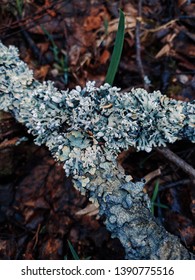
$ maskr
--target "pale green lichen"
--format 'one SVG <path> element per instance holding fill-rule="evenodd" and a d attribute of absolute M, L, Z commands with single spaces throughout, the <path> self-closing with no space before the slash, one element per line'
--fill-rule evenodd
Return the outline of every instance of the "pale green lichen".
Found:
<path fill-rule="evenodd" d="M 51 81 L 40 83 L 33 78 L 32 71 L 28 69 L 27 65 L 19 59 L 18 52 L 15 47 L 6 47 L 0 42 L 0 109 L 11 112 L 19 122 L 25 124 L 29 132 L 35 136 L 35 143 L 39 145 L 44 144 L 48 147 L 54 157 L 63 164 L 67 175 L 72 175 L 75 187 L 83 194 L 87 194 L 92 201 L 99 204 L 100 214 L 106 216 L 106 225 L 113 235 L 119 238 L 125 248 L 128 258 L 146 258 L 150 256 L 157 258 L 163 258 L 162 249 L 165 239 L 174 241 L 177 254 L 180 247 L 177 240 L 164 230 L 160 230 L 150 213 L 150 202 L 147 195 L 143 191 L 144 182 L 133 183 L 130 176 L 126 176 L 121 168 L 118 169 L 117 156 L 120 151 L 133 147 L 139 150 L 151 151 L 153 147 L 162 146 L 183 138 L 195 142 L 195 102 L 190 103 L 173 100 L 163 95 L 158 91 L 150 93 L 143 89 L 133 89 L 129 92 L 121 93 L 117 87 L 111 87 L 108 83 L 96 88 L 95 82 L 88 82 L 83 90 L 79 85 L 73 90 L 60 91 L 55 88 Z M 190 258 L 188 253 L 182 246 L 181 251 L 182 258 Z M 158 238 L 151 241 L 151 236 L 155 233 Z M 173 251 L 170 258 L 176 258 Z"/>

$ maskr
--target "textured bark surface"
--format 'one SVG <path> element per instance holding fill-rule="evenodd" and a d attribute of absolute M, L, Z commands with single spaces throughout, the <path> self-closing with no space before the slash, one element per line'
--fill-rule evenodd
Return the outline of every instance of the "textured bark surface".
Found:
<path fill-rule="evenodd" d="M 133 203 L 131 207 L 127 209 L 123 208 L 121 203 L 117 204 L 114 200 L 115 195 L 121 197 L 125 195 L 119 192 L 125 192 L 121 190 L 116 193 L 111 195 L 104 206 L 101 205 L 101 207 L 106 214 L 107 217 L 106 222 L 107 228 L 112 232 L 112 236 L 119 238 L 121 242 L 125 249 L 127 259 L 133 259 L 137 260 L 142 259 L 165 260 L 177 260 L 190 259 L 191 256 L 184 246 L 182 246 L 179 240 L 176 236 L 169 234 L 154 218 L 151 214 L 151 212 L 148 207 L 148 197 L 146 196 L 138 195 L 133 198 Z M 118 216 L 117 222 L 112 224 L 111 220 L 111 216 L 113 220 L 113 215 Z M 121 221 L 124 217 L 125 222 L 121 226 Z"/>

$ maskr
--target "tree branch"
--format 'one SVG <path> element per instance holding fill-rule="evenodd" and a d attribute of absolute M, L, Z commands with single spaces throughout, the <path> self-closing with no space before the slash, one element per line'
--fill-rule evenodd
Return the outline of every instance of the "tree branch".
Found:
<path fill-rule="evenodd" d="M 139 72 L 143 82 L 144 86 L 144 87 L 147 91 L 149 88 L 148 84 L 146 82 L 146 78 L 145 74 L 141 57 L 141 50 L 140 33 L 141 26 L 142 10 L 142 0 L 139 0 L 138 3 L 138 16 L 136 22 L 135 36 L 136 38 L 136 59 L 138 67 Z"/>
<path fill-rule="evenodd" d="M 106 84 L 97 89 L 94 82 L 88 82 L 83 90 L 78 86 L 70 91 L 58 91 L 51 82 L 40 83 L 34 79 L 32 71 L 28 69 L 27 65 L 19 59 L 18 50 L 14 47 L 6 47 L 0 43 L 0 109 L 12 113 L 18 121 L 26 125 L 28 132 L 33 134 L 35 138 L 35 143 L 39 145 L 44 144 L 49 148 L 54 158 L 63 163 L 66 174 L 72 175 L 74 186 L 83 194 L 88 194 L 91 201 L 99 205 L 100 215 L 105 216 L 105 222 L 107 229 L 111 231 L 113 237 L 118 237 L 126 250 L 126 258 L 135 259 L 190 259 L 191 255 L 185 247 L 181 245 L 178 238 L 168 233 L 165 229 L 161 227 L 152 215 L 150 209 L 150 200 L 143 190 L 144 185 L 142 181 L 135 183 L 131 182 L 131 176 L 126 176 L 122 168 L 117 165 L 117 154 L 131 146 L 141 150 L 150 151 L 154 147 L 165 145 L 179 139 L 186 138 L 195 143 L 194 119 L 195 109 L 194 103 L 177 101 L 164 96 L 159 92 L 149 93 L 143 89 L 137 89 L 120 95 L 119 89 Z"/>
<path fill-rule="evenodd" d="M 172 162 L 180 168 L 191 177 L 192 177 L 193 180 L 195 180 L 195 169 L 189 164 L 174 153 L 169 149 L 167 148 L 156 148 L 156 151 L 160 154 L 161 154 L 170 161 Z"/>

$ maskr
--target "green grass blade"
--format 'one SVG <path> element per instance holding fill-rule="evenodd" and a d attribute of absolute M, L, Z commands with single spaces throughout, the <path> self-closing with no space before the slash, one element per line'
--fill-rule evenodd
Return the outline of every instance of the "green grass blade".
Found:
<path fill-rule="evenodd" d="M 154 217 L 154 203 L 151 203 L 151 212 Z"/>
<path fill-rule="evenodd" d="M 20 17 L 21 15 L 22 17 L 23 7 L 23 0 L 16 0 L 16 6 Z"/>
<path fill-rule="evenodd" d="M 159 203 L 153 202 L 153 205 L 161 208 L 168 209 L 170 208 L 166 205 L 161 203 Z"/>
<path fill-rule="evenodd" d="M 111 85 L 112 85 L 117 71 L 121 56 L 123 47 L 125 30 L 125 18 L 124 14 L 121 9 L 120 12 L 120 16 L 118 28 L 116 36 L 114 48 L 111 59 L 109 67 L 107 73 L 106 77 L 105 82 Z"/>
<path fill-rule="evenodd" d="M 156 199 L 158 194 L 159 188 L 159 181 L 156 181 L 153 193 L 151 200 L 151 202 L 154 202 Z"/>
<path fill-rule="evenodd" d="M 80 260 L 80 259 L 77 253 L 69 240 L 67 240 L 68 244 L 69 247 L 72 255 L 74 259 L 75 260 Z"/>

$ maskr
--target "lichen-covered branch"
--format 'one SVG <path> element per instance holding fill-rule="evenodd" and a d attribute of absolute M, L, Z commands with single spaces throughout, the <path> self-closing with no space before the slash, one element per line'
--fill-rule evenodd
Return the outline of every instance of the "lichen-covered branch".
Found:
<path fill-rule="evenodd" d="M 97 88 L 94 82 L 88 82 L 82 90 L 79 85 L 74 90 L 58 91 L 51 81 L 40 83 L 34 79 L 32 71 L 28 69 L 27 65 L 19 59 L 18 50 L 12 46 L 8 48 L 0 43 L 0 109 L 12 113 L 18 121 L 24 124 L 35 137 L 35 143 L 39 145 L 44 144 L 49 148 L 53 156 L 59 161 L 63 163 L 67 175 L 72 175 L 75 187 L 83 194 L 87 194 L 93 202 L 99 204 L 100 214 L 105 216 L 105 224 L 114 237 L 118 237 L 126 250 L 126 257 L 132 259 L 189 259 L 191 254 L 182 246 L 177 238 L 164 230 L 157 222 L 150 213 L 150 202 L 148 196 L 143 191 L 144 182 L 133 183 L 130 176 L 126 176 L 123 171 L 118 165 L 116 159 L 119 152 L 133 146 L 138 150 L 150 151 L 154 147 L 159 147 L 183 138 L 195 142 L 195 102 L 188 103 L 174 100 L 162 95 L 159 91 L 149 93 L 143 89 L 134 89 L 130 92 L 121 94 L 118 88 L 105 84 Z"/>

